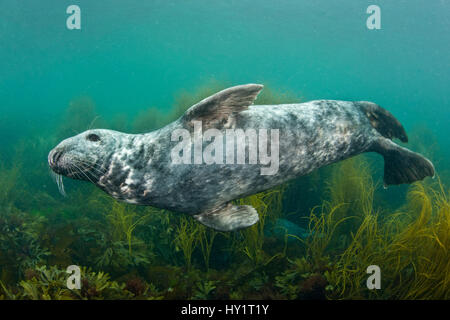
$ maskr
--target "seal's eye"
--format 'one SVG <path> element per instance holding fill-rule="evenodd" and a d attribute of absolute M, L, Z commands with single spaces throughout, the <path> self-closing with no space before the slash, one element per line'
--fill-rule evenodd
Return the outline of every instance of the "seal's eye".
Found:
<path fill-rule="evenodd" d="M 90 141 L 95 142 L 100 141 L 100 137 L 98 135 L 94 134 L 90 134 L 86 136 L 86 139 Z"/>

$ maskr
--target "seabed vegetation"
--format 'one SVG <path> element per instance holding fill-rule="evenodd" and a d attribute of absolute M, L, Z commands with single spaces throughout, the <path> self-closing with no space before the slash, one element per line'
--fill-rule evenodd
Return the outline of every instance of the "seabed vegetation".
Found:
<path fill-rule="evenodd" d="M 382 186 L 382 158 L 370 155 L 358 156 L 327 167 L 273 189 L 235 201 L 254 206 L 260 215 L 260 222 L 252 227 L 232 233 L 217 232 L 198 223 L 189 216 L 149 207 L 135 206 L 117 202 L 88 183 L 65 180 L 67 197 L 61 196 L 51 179 L 46 159 L 48 151 L 60 140 L 91 127 L 101 127 L 132 132 L 146 132 L 162 126 L 177 118 L 193 103 L 227 86 L 216 81 L 201 88 L 193 94 L 181 92 L 170 111 L 164 112 L 155 107 L 148 108 L 131 121 L 123 115 L 105 120 L 96 114 L 94 102 L 88 97 L 75 98 L 70 104 L 58 128 L 43 129 L 14 143 L 14 147 L 4 151 L 0 161 L 0 299 L 450 299 L 450 200 L 449 175 L 439 148 L 431 134 L 423 134 L 420 128 L 410 134 L 413 150 L 421 152 L 435 162 L 437 177 L 407 186 L 391 187 L 386 191 Z M 277 103 L 299 101 L 298 97 L 266 88 L 255 104 Z M 82 267 L 81 289 L 68 289 L 66 269 L 70 264 Z M 366 285 L 368 265 L 379 265 L 381 272 L 381 290 L 369 290 Z"/>

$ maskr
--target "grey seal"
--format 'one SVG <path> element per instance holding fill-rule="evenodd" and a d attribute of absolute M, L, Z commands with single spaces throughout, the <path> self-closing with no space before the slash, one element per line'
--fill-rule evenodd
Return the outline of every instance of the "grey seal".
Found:
<path fill-rule="evenodd" d="M 252 105 L 263 86 L 255 83 L 228 88 L 213 95 L 192 106 L 177 120 L 157 130 L 143 134 L 130 134 L 104 129 L 89 130 L 60 142 L 48 155 L 49 166 L 58 175 L 91 182 L 116 199 L 139 205 L 147 205 L 191 215 L 206 226 L 223 231 L 230 231 L 250 226 L 258 221 L 258 215 L 254 207 L 234 205 L 233 200 L 269 189 L 290 180 L 307 174 L 318 168 L 367 152 L 376 152 L 384 156 L 384 184 L 391 185 L 410 183 L 434 175 L 434 167 L 428 159 L 394 143 L 392 139 L 397 138 L 404 142 L 409 141 L 404 128 L 391 113 L 374 103 L 365 101 L 318 100 L 297 104 L 263 105 Z M 278 140 L 266 140 L 267 146 L 258 146 L 278 153 L 277 168 L 270 174 L 262 174 L 262 169 L 267 168 L 267 164 L 251 162 L 250 146 L 246 146 L 245 163 L 174 163 L 173 151 L 181 141 L 174 141 L 173 132 L 189 131 L 191 138 L 195 136 L 194 126 L 200 124 L 204 132 L 211 129 L 225 137 L 231 129 L 277 130 Z M 213 142 L 203 139 L 200 144 L 203 151 Z M 237 150 L 239 144 L 235 143 L 234 150 L 225 150 L 226 156 Z M 250 135 L 243 140 L 250 141 Z M 220 149 L 215 149 L 214 156 Z"/>

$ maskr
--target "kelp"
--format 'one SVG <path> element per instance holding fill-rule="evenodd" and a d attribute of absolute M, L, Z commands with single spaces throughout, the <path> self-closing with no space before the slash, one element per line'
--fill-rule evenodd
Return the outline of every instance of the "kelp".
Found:
<path fill-rule="evenodd" d="M 79 96 L 70 101 L 59 127 L 56 136 L 59 139 L 64 139 L 82 132 L 83 131 L 97 127 L 101 127 L 104 123 L 97 112 L 95 103 L 91 97 L 87 96 Z"/>
<path fill-rule="evenodd" d="M 329 247 L 337 228 L 344 222 L 354 217 L 335 217 L 337 211 L 346 204 L 332 204 L 325 201 L 320 208 L 320 213 L 315 213 L 319 207 L 314 208 L 310 213 L 309 220 L 309 228 L 310 236 L 305 240 L 292 235 L 288 235 L 295 237 L 299 240 L 304 243 L 307 249 L 307 255 L 312 261 L 314 265 L 319 265 L 324 257 L 326 251 Z"/>
<path fill-rule="evenodd" d="M 427 186 L 422 183 L 415 183 L 408 192 L 408 201 L 403 211 L 382 219 L 375 212 L 366 212 L 358 230 L 353 234 L 350 244 L 340 256 L 332 270 L 328 275 L 328 280 L 336 289 L 334 297 L 343 298 L 433 299 L 449 299 L 449 288 L 450 256 L 448 250 L 450 246 L 450 221 L 448 193 L 440 181 L 434 186 Z M 364 282 L 367 278 L 366 270 L 369 265 L 377 265 L 381 268 L 382 290 L 368 290 Z"/>
<path fill-rule="evenodd" d="M 140 112 L 134 121 L 132 127 L 134 132 L 139 133 L 144 133 L 152 131 L 160 128 L 168 123 L 167 114 L 164 113 L 159 109 L 155 107 L 151 107 Z"/>
<path fill-rule="evenodd" d="M 208 272 L 209 270 L 211 253 L 214 242 L 214 240 L 218 232 L 213 229 L 204 226 L 198 225 L 199 231 L 199 241 L 200 247 L 205 265 L 206 271 Z"/>
<path fill-rule="evenodd" d="M 40 237 L 42 230 L 42 225 L 45 219 L 44 217 L 33 217 L 14 208 L 0 210 L 0 281 L 14 281 L 20 278 L 24 273 L 26 269 L 37 265 L 44 262 L 50 253 L 48 249 L 42 246 L 40 242 Z"/>
<path fill-rule="evenodd" d="M 103 272 L 94 272 L 90 269 L 85 267 L 81 267 L 81 289 L 69 289 L 67 286 L 67 272 L 56 267 L 38 266 L 28 272 L 27 279 L 20 281 L 20 287 L 15 292 L 7 288 L 4 283 L 0 282 L 0 299 L 54 300 L 93 300 L 116 299 L 126 299 L 137 298 L 153 300 L 159 299 L 158 292 L 152 285 L 142 282 L 138 288 L 136 281 L 132 282 L 120 283 L 111 280 L 109 275 Z"/>
<path fill-rule="evenodd" d="M 19 176 L 20 168 L 18 165 L 15 165 L 10 167 L 6 167 L 5 164 L 0 162 L 0 206 L 4 208 L 14 203 L 17 199 L 17 195 L 16 190 L 17 180 Z"/>
<path fill-rule="evenodd" d="M 284 185 L 276 188 L 266 191 L 235 201 L 236 204 L 243 205 L 249 205 L 255 208 L 259 216 L 259 222 L 256 224 L 239 232 L 243 240 L 237 243 L 237 248 L 245 254 L 255 265 L 266 264 L 272 260 L 276 256 L 285 254 L 283 252 L 271 257 L 267 256 L 263 249 L 264 241 L 265 238 L 264 229 L 266 223 L 266 219 L 275 219 L 281 216 L 282 212 L 282 196 L 284 189 Z"/>
<path fill-rule="evenodd" d="M 176 250 L 181 250 L 185 261 L 186 270 L 189 271 L 191 270 L 192 262 L 192 255 L 198 242 L 199 238 L 200 228 L 198 223 L 191 218 L 182 216 L 176 232 L 177 234 L 174 240 Z"/>
<path fill-rule="evenodd" d="M 340 233 L 348 233 L 354 230 L 360 220 L 364 218 L 367 213 L 373 211 L 373 203 L 375 190 L 377 186 L 373 181 L 369 163 L 362 155 L 345 160 L 333 166 L 329 180 L 326 182 L 328 191 L 327 192 L 331 208 L 334 207 L 336 212 L 333 212 L 335 219 L 339 220 L 350 217 L 355 217 L 356 219 L 349 220 L 341 226 Z"/>
<path fill-rule="evenodd" d="M 132 249 L 133 233 L 136 228 L 139 224 L 145 223 L 146 220 L 151 213 L 147 213 L 137 218 L 137 213 L 129 206 L 123 203 L 117 201 L 113 201 L 112 207 L 110 211 L 106 216 L 107 220 L 112 226 L 112 235 L 113 239 L 117 241 L 121 241 L 125 240 L 128 244 L 129 254 L 132 255 Z"/>

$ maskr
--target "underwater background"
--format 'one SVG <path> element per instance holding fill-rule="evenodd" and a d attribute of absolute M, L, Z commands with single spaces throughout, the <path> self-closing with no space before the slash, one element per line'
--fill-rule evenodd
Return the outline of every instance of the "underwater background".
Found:
<path fill-rule="evenodd" d="M 176 1 L 26 1 L 0 0 L 0 298 L 7 299 L 450 299 L 450 105 L 449 94 L 450 60 L 450 2 L 443 0 L 420 1 L 347 0 L 343 1 L 280 0 Z M 266 85 L 255 104 L 299 102 L 316 99 L 371 100 L 392 112 L 405 128 L 410 139 L 407 147 L 428 157 L 435 165 L 437 177 L 412 184 L 382 188 L 383 161 L 380 155 L 365 154 L 318 170 L 277 188 L 235 202 L 252 204 L 261 216 L 258 225 L 228 234 L 205 228 L 186 215 L 119 203 L 88 183 L 65 179 L 66 197 L 62 196 L 48 171 L 47 153 L 61 140 L 91 128 L 106 128 L 133 133 L 148 132 L 177 119 L 190 105 L 228 86 L 256 82 Z M 68 290 L 66 267 L 73 264 L 82 267 L 82 290 Z M 66 29 L 66 8 L 74 3 L 81 8 L 81 30 Z M 368 30 L 366 7 L 374 4 L 381 8 L 381 30 Z M 368 265 L 381 266 L 381 290 L 369 290 L 366 285 Z"/>

